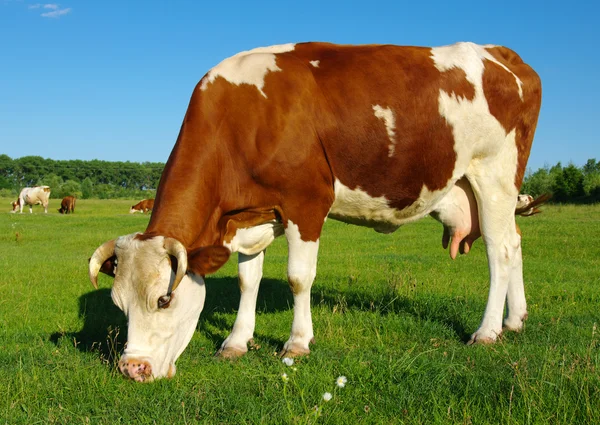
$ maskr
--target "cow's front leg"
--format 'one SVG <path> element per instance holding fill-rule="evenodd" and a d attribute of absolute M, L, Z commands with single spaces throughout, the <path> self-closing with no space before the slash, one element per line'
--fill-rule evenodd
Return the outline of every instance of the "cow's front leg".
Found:
<path fill-rule="evenodd" d="M 255 326 L 255 316 L 256 304 L 260 281 L 262 277 L 263 264 L 264 260 L 264 250 L 256 254 L 250 255 L 238 253 L 238 265 L 239 285 L 241 294 L 238 312 L 231 334 L 225 340 L 216 355 L 226 358 L 234 358 L 242 356 L 248 351 L 247 342 L 252 339 Z"/>
<path fill-rule="evenodd" d="M 294 315 L 290 337 L 284 345 L 281 355 L 291 357 L 310 353 L 309 343 L 313 341 L 313 330 L 310 306 L 310 290 L 316 274 L 317 257 L 319 244 L 319 240 L 313 241 L 303 241 L 297 226 L 290 222 L 285 232 L 289 247 L 288 260 L 288 281 L 294 297 Z"/>

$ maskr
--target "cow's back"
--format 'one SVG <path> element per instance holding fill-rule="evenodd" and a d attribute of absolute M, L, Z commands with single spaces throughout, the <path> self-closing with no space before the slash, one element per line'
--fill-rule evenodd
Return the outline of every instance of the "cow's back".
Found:
<path fill-rule="evenodd" d="M 308 193 L 323 203 L 319 207 L 347 221 L 379 227 L 380 223 L 390 223 L 395 226 L 420 218 L 434 207 L 478 159 L 500 154 L 510 137 L 515 153 L 501 153 L 512 161 L 505 167 L 516 187 L 520 186 L 539 111 L 541 92 L 539 78 L 515 53 L 506 48 L 465 43 L 435 48 L 382 45 L 344 46 L 321 43 L 303 43 L 256 49 L 227 59 L 210 71 L 194 90 L 178 140 L 166 165 L 156 197 L 156 207 L 148 228 L 149 233 L 168 234 L 166 223 L 185 223 L 189 227 L 179 235 L 187 245 L 211 243 L 215 235 L 192 236 L 198 228 L 215 228 L 220 211 L 244 210 L 254 205 L 281 205 L 281 199 L 296 205 Z M 183 203 L 183 189 L 199 194 L 201 201 L 187 206 L 195 211 L 167 207 Z M 201 169 L 203 173 L 189 173 L 193 169 Z M 182 219 L 189 214 L 197 220 Z"/>

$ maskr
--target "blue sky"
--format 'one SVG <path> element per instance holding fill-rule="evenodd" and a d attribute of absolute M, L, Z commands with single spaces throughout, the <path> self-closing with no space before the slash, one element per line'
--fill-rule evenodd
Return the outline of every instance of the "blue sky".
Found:
<path fill-rule="evenodd" d="M 599 3 L 591 1 L 554 2 L 550 1 L 457 2 L 436 0 L 411 2 L 381 0 L 367 2 L 314 0 L 296 1 L 103 1 L 64 0 L 57 4 L 25 0 L 0 0 L 0 152 L 15 158 L 32 154 L 54 159 L 90 159 L 165 162 L 175 142 L 193 87 L 210 68 L 228 56 L 254 47 L 302 41 L 326 41 L 350 44 L 381 43 L 434 46 L 464 41 L 505 45 L 513 49 L 540 74 L 543 86 L 542 110 L 529 164 L 532 170 L 561 161 L 581 166 L 590 158 L 600 159 L 598 98 L 600 94 L 600 33 L 598 29 Z"/>

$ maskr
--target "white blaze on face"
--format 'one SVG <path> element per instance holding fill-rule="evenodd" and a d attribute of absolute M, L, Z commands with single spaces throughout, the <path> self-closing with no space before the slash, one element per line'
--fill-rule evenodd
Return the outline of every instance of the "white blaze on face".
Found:
<path fill-rule="evenodd" d="M 265 98 L 267 97 L 263 90 L 265 77 L 268 72 L 276 72 L 281 70 L 276 63 L 276 54 L 295 50 L 295 44 L 290 43 L 288 44 L 257 48 L 247 51 L 241 52 L 223 61 L 209 71 L 202 81 L 201 90 L 206 90 L 209 84 L 213 82 L 217 77 L 221 77 L 225 79 L 229 82 L 236 85 L 247 84 L 254 85 Z"/>
<path fill-rule="evenodd" d="M 309 62 L 313 67 L 318 68 L 320 63 L 320 61 L 318 60 L 313 60 Z"/>
<path fill-rule="evenodd" d="M 507 176 L 515 176 L 517 164 L 517 153 L 514 129 L 507 134 L 505 130 L 500 123 L 490 112 L 483 88 L 484 60 L 489 60 L 500 65 L 513 75 L 518 84 L 520 93 L 522 96 L 521 81 L 514 74 L 496 60 L 484 47 L 471 43 L 458 43 L 454 45 L 432 48 L 431 54 L 435 67 L 441 72 L 454 68 L 462 69 L 466 75 L 466 79 L 473 85 L 475 94 L 471 101 L 440 89 L 438 100 L 439 104 L 439 112 L 452 127 L 455 142 L 454 149 L 457 155 L 457 159 L 452 178 L 453 182 L 463 176 L 470 167 L 471 173 L 490 174 L 490 178 L 500 171 L 487 169 L 485 165 L 472 160 L 472 158 L 495 156 L 502 159 L 504 166 L 501 171 Z"/>
<path fill-rule="evenodd" d="M 395 137 L 395 119 L 393 111 L 389 108 L 384 108 L 379 105 L 373 105 L 372 107 L 374 111 L 376 117 L 384 122 L 388 136 L 390 140 L 389 151 L 388 157 L 392 157 L 395 151 L 396 140 Z"/>
<path fill-rule="evenodd" d="M 121 361 L 144 361 L 151 364 L 153 378 L 169 376 L 169 371 L 174 371 L 174 363 L 188 344 L 194 332 L 205 301 L 205 287 L 202 277 L 191 274 L 185 276 L 173 294 L 169 308 L 158 309 L 158 299 L 167 293 L 169 285 L 174 278 L 169 259 L 164 246 L 164 237 L 157 237 L 144 241 L 135 240 L 136 233 L 118 238 L 115 250 L 118 262 L 118 267 L 112 291 L 112 298 L 116 305 L 128 316 L 128 342 Z"/>

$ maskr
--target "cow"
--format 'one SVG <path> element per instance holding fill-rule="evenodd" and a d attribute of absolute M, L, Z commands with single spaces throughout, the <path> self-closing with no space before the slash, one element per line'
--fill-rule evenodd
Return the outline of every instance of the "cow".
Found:
<path fill-rule="evenodd" d="M 538 197 L 534 199 L 532 195 L 526 194 L 520 194 L 518 196 L 516 208 L 516 214 L 523 216 L 529 216 L 541 213 L 541 211 L 538 207 L 543 204 L 547 202 L 553 196 L 550 194 L 543 194 Z"/>
<path fill-rule="evenodd" d="M 142 213 L 151 212 L 154 206 L 154 199 L 145 199 L 136 204 L 132 206 L 129 212 L 131 214 L 138 212 Z"/>
<path fill-rule="evenodd" d="M 74 213 L 75 208 L 76 198 L 73 196 L 67 196 L 63 198 L 61 202 L 61 206 L 58 210 L 59 213 L 64 214 Z"/>
<path fill-rule="evenodd" d="M 205 301 L 205 276 L 218 270 L 236 251 L 241 301 L 232 331 L 216 354 L 226 358 L 243 355 L 254 332 L 256 302 L 266 248 L 276 237 L 285 235 L 288 245 L 287 276 L 294 300 L 292 330 L 279 355 L 290 356 L 309 354 L 313 335 L 309 293 L 316 274 L 321 231 L 327 217 L 387 233 L 434 212 L 446 227 L 451 247 L 469 244 L 482 233 L 487 253 L 490 278 L 488 302 L 480 326 L 471 336 L 471 343 L 493 343 L 504 329 L 520 330 L 527 315 L 523 281 L 521 239 L 516 229 L 515 209 L 541 107 L 541 82 L 537 74 L 513 51 L 505 47 L 464 42 L 438 48 L 384 45 L 339 45 L 309 42 L 259 48 L 233 55 L 208 71 L 194 89 L 177 139 L 161 176 L 153 212 L 146 231 L 122 236 L 100 244 L 89 260 L 89 278 L 96 289 L 99 271 L 114 276 L 112 299 L 128 318 L 128 341 L 118 365 L 124 376 L 142 382 L 175 375 L 175 362 L 191 339 Z M 475 209 L 454 207 L 465 188 L 473 194 Z M 468 214 L 471 225 L 466 235 L 460 224 Z"/>
<path fill-rule="evenodd" d="M 12 212 L 16 212 L 18 209 L 20 213 L 22 213 L 24 205 L 29 205 L 30 213 L 32 213 L 32 206 L 35 205 L 40 204 L 44 207 L 44 212 L 47 213 L 47 211 L 51 190 L 49 186 L 37 186 L 35 187 L 27 187 L 22 189 L 18 199 L 12 203 Z"/>

